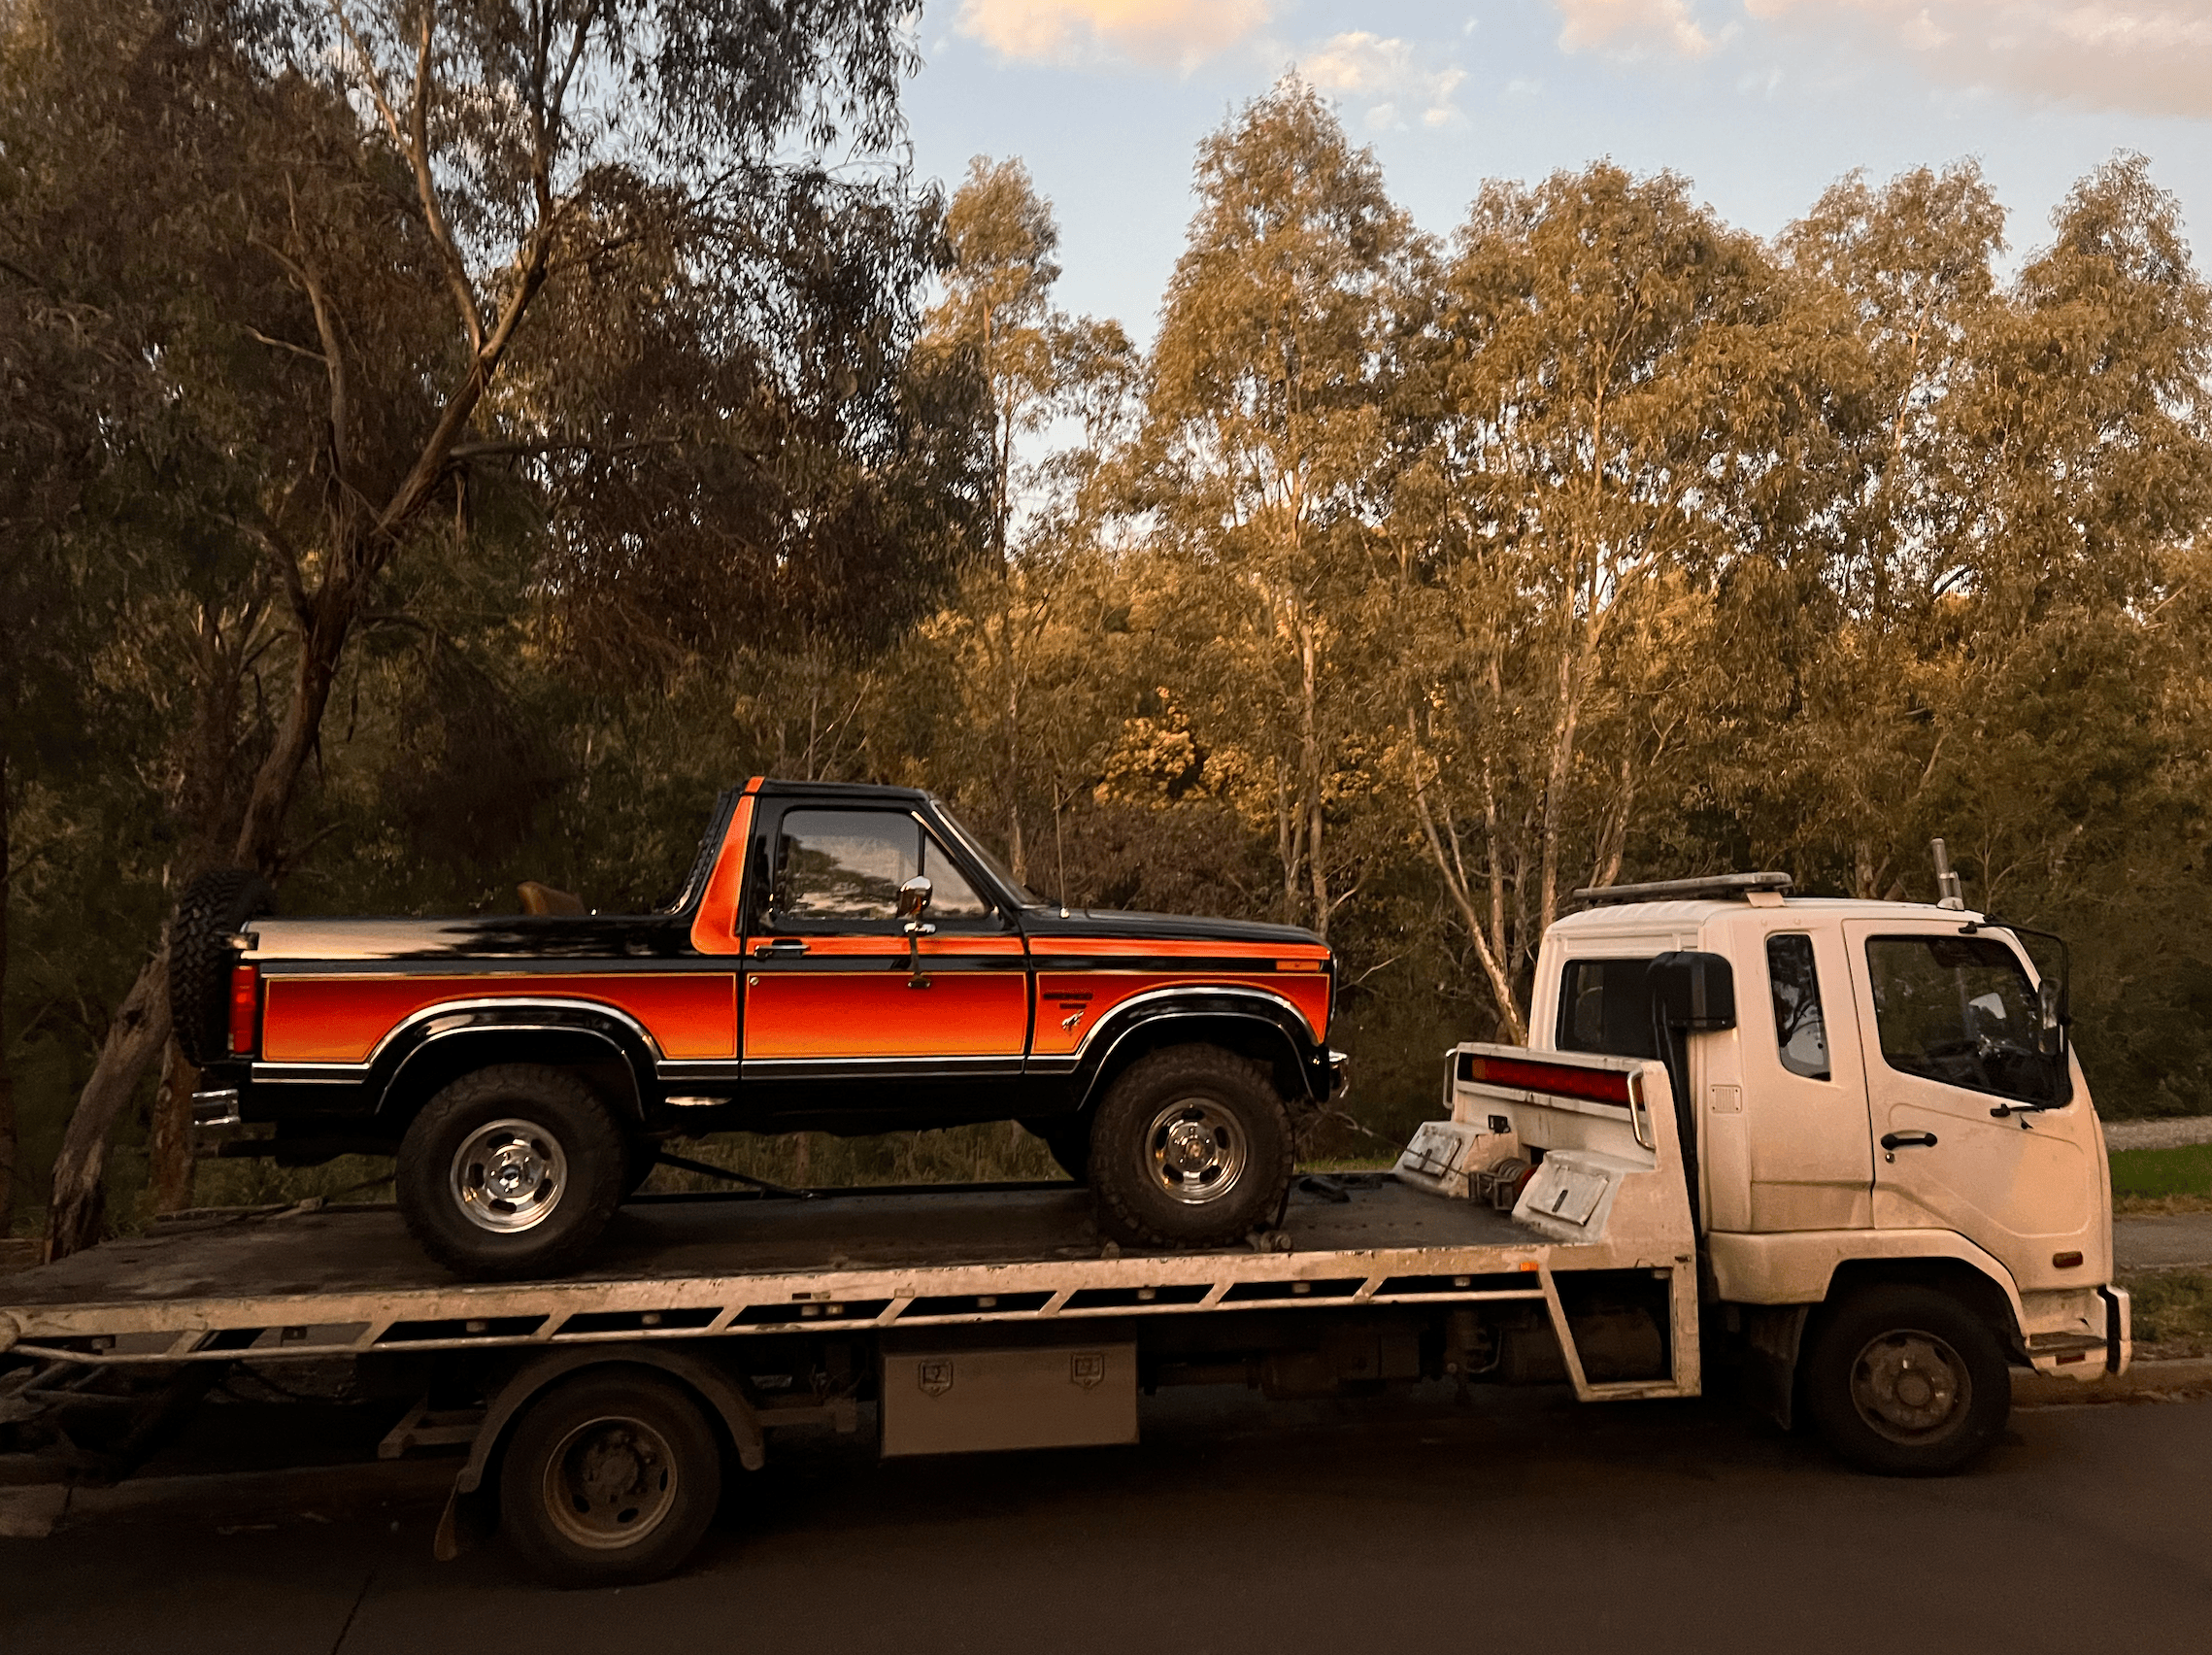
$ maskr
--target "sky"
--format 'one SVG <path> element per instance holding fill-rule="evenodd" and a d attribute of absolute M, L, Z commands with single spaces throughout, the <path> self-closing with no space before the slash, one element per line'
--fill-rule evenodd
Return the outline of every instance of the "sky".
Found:
<path fill-rule="evenodd" d="M 1161 294 L 1191 218 L 1190 172 L 1198 141 L 1292 67 L 1331 98 L 1354 140 L 1373 146 L 1392 195 L 1430 233 L 1450 234 L 1486 178 L 1533 180 L 1605 156 L 1639 173 L 1674 170 L 1729 223 L 1769 236 L 1805 212 L 1828 184 L 1860 167 L 1877 181 L 1917 165 L 1977 159 L 2008 213 L 2009 264 L 2048 242 L 2050 215 L 2076 180 L 2121 150 L 2145 153 L 2199 242 L 2212 222 L 2212 0 L 1487 0 L 1475 5 L 1405 0 L 932 0 L 917 25 L 924 64 L 905 99 L 918 172 L 955 186 L 972 155 L 1022 156 L 1062 228 L 1060 306 L 1120 321 L 1149 345 Z"/>

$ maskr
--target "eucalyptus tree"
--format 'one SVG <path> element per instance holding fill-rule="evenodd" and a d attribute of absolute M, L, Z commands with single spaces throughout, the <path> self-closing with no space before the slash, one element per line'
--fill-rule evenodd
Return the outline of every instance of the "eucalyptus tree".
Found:
<path fill-rule="evenodd" d="M 878 202 L 902 220 L 903 177 L 884 161 L 898 134 L 897 86 L 914 62 L 902 7 L 887 0 L 520 0 L 484 5 L 400 0 L 203 1 L 133 13 L 140 41 L 205 43 L 237 68 L 217 110 L 180 103 L 165 118 L 210 117 L 208 142 L 228 145 L 228 189 L 191 204 L 212 226 L 211 254 L 266 278 L 223 318 L 238 348 L 275 364 L 250 409 L 260 479 L 228 517 L 256 549 L 288 634 L 284 684 L 268 746 L 244 785 L 225 859 L 274 874 L 285 866 L 287 823 L 351 641 L 388 589 L 388 575 L 430 538 L 465 529 L 473 478 L 495 466 L 576 486 L 568 509 L 610 508 L 595 556 L 622 575 L 651 562 L 654 522 L 696 521 L 702 482 L 732 473 L 752 485 L 787 456 L 752 414 L 768 405 L 814 415 L 800 460 L 845 439 L 839 409 L 876 367 L 866 348 L 885 333 L 822 321 L 874 308 L 870 291 L 912 288 L 914 237 L 868 238 L 858 258 L 837 247 L 849 214 Z M 103 1145 L 167 1034 L 165 965 L 157 946 L 118 1007 L 57 1160 L 48 1248 L 65 1253 L 95 1237 Z M 536 350 L 536 330 L 566 304 L 568 338 L 599 317 L 647 380 L 659 362 L 712 363 L 719 398 L 697 403 L 698 374 L 637 424 L 592 400 L 602 376 L 563 373 L 564 357 Z M 92 44 L 61 25 L 72 9 L 22 6 L 14 21 L 84 46 L 61 90 L 92 106 L 111 86 Z M 793 541 L 773 524 L 778 552 L 836 557 L 848 544 L 835 530 L 878 506 L 862 490 L 808 497 L 833 530 Z M 820 608 L 843 583 L 833 575 L 795 594 Z M 639 485 L 648 459 L 697 458 Z"/>
<path fill-rule="evenodd" d="M 1285 911 L 1324 934 L 1347 894 L 1348 860 L 1333 857 L 1327 824 L 1339 793 L 1347 788 L 1365 712 L 1346 632 L 1359 607 L 1397 458 L 1395 388 L 1421 247 L 1406 215 L 1389 199 L 1373 153 L 1353 148 L 1333 112 L 1311 86 L 1290 76 L 1201 143 L 1194 177 L 1200 204 L 1168 286 L 1152 369 L 1135 503 L 1156 524 L 1158 542 L 1192 561 L 1219 598 L 1214 626 L 1221 640 L 1209 696 L 1232 742 L 1248 749 L 1257 772 L 1245 784 L 1257 814 L 1273 822 Z"/>

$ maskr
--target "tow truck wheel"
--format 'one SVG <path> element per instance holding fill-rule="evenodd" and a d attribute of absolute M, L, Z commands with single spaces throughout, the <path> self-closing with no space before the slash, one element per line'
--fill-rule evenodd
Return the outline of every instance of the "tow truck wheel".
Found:
<path fill-rule="evenodd" d="M 1893 1475 L 1934 1475 L 1955 1471 L 1996 1436 L 2010 1411 L 2010 1377 L 2003 1352 L 1993 1330 L 1956 1300 L 1932 1288 L 1897 1285 L 1869 1288 L 1847 1300 L 1827 1320 L 1814 1341 L 1805 1374 L 1807 1409 L 1825 1440 L 1841 1458 L 1862 1469 Z"/>
<path fill-rule="evenodd" d="M 1165 1048 L 1139 1060 L 1114 1083 L 1093 1119 L 1087 1167 L 1101 1229 L 1115 1240 L 1135 1245 L 1206 1246 L 1228 1244 L 1274 1221 L 1292 1170 L 1292 1133 L 1284 1104 L 1264 1067 L 1220 1047 L 1196 1044 Z"/>
<path fill-rule="evenodd" d="M 506 1446 L 499 1480 L 500 1532 L 531 1572 L 551 1585 L 586 1587 L 627 1585 L 658 1579 L 680 1568 L 693 1552 L 721 1503 L 721 1470 L 719 1441 L 694 1401 L 680 1386 L 643 1368 L 595 1369 L 560 1384 L 530 1405 Z"/>
<path fill-rule="evenodd" d="M 591 1088 L 570 1073 L 538 1065 L 511 1064 L 485 1068 L 459 1078 L 434 1096 L 409 1127 L 398 1151 L 394 1185 L 401 1215 L 416 1241 L 437 1262 L 466 1278 L 492 1279 L 558 1275 L 598 1239 L 622 1199 L 631 1163 L 622 1133 Z"/>

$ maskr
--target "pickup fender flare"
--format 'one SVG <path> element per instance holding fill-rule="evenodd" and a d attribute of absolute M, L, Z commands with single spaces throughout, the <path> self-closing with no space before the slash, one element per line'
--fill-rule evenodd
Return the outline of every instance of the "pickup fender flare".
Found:
<path fill-rule="evenodd" d="M 366 1088 L 378 1116 L 390 1114 L 396 1094 L 428 1064 L 443 1070 L 472 1045 L 486 1047 L 527 1037 L 563 1036 L 578 1050 L 604 1054 L 596 1061 L 620 1063 L 631 1076 L 635 1105 L 642 1111 L 657 1095 L 653 1089 L 657 1048 L 650 1033 L 636 1020 L 614 1008 L 587 1000 L 501 998 L 451 1001 L 425 1008 L 406 1019 L 386 1035 L 371 1058 Z M 487 1054 L 486 1062 L 503 1061 Z"/>
<path fill-rule="evenodd" d="M 1297 1077 L 1298 1091 L 1288 1100 L 1315 1099 L 1314 1067 L 1327 1057 L 1315 1042 L 1303 1017 L 1289 1000 L 1255 987 L 1196 984 L 1147 991 L 1115 1007 L 1085 1042 L 1073 1067 L 1070 1090 L 1071 1108 L 1089 1108 L 1103 1084 L 1140 1049 L 1171 1039 L 1173 1023 L 1241 1025 L 1258 1045 Z"/>

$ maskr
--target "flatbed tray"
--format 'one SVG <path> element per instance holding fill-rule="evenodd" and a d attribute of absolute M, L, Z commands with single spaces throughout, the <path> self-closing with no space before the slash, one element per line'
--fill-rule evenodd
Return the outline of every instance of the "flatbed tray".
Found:
<path fill-rule="evenodd" d="M 811 1331 L 825 1324 L 879 1327 L 1182 1312 L 1241 1306 L 1544 1297 L 1537 1272 L 1571 1252 L 1490 1207 L 1417 1192 L 1381 1173 L 1301 1179 L 1269 1244 L 1211 1252 L 1122 1252 L 1100 1242 L 1087 1193 L 1070 1185 L 831 1192 L 817 1199 L 716 1196 L 646 1198 L 623 1208 L 584 1271 L 554 1282 L 460 1282 L 424 1259 L 388 1206 L 206 1215 L 0 1279 L 0 1347 L 97 1363 L 286 1358 L 382 1350 Z"/>

